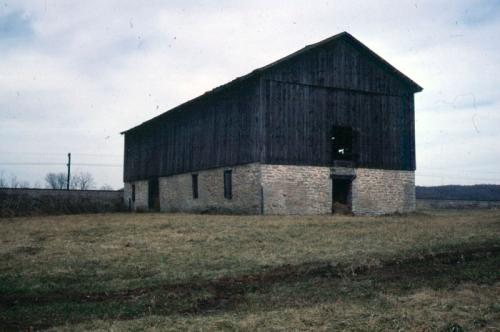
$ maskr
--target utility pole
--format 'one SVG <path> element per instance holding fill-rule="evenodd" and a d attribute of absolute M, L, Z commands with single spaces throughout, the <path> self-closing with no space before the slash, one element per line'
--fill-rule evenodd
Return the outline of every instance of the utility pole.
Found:
<path fill-rule="evenodd" d="M 67 170 L 67 190 L 69 190 L 70 186 L 70 176 L 71 160 L 71 153 L 68 153 L 68 157 Z"/>

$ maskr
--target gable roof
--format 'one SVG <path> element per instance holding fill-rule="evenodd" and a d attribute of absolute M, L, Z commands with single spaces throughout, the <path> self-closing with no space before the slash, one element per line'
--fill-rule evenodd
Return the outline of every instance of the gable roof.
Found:
<path fill-rule="evenodd" d="M 381 64 L 387 70 L 397 76 L 415 92 L 419 92 L 423 90 L 422 87 L 401 72 L 357 39 L 347 32 L 345 31 L 313 44 L 308 45 L 293 53 L 269 64 L 254 70 L 247 74 L 236 78 L 231 81 L 206 92 L 201 95 L 179 105 L 165 112 L 123 132 L 121 134 L 128 132 L 152 121 L 156 119 L 180 110 L 181 108 L 201 99 L 215 93 L 229 88 L 240 82 L 250 79 L 280 64 L 295 58 L 311 50 L 325 45 L 343 38 L 349 41 L 362 52 Z"/>

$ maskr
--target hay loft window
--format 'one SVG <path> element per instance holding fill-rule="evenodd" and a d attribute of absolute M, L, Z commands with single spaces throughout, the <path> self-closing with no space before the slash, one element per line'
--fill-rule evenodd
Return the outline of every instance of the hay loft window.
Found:
<path fill-rule="evenodd" d="M 358 143 L 358 133 L 352 127 L 334 126 L 332 130 L 332 134 L 331 138 L 332 144 L 332 160 L 349 161 L 353 162 L 357 161 L 358 151 L 357 147 Z"/>
<path fill-rule="evenodd" d="M 198 174 L 192 174 L 192 191 L 193 199 L 198 199 L 199 195 L 198 190 Z"/>
<path fill-rule="evenodd" d="M 225 170 L 224 173 L 224 198 L 228 199 L 232 199 L 232 170 Z"/>
<path fill-rule="evenodd" d="M 132 184 L 132 201 L 135 202 L 136 191 L 135 184 Z"/>

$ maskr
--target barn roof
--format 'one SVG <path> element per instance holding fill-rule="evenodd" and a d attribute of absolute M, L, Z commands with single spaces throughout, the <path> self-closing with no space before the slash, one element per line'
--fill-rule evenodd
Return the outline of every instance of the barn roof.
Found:
<path fill-rule="evenodd" d="M 171 114 L 181 110 L 183 107 L 188 105 L 203 98 L 231 87 L 237 84 L 261 74 L 265 71 L 282 63 L 288 61 L 309 51 L 340 39 L 345 38 L 352 42 L 352 44 L 363 52 L 377 61 L 389 71 L 393 73 L 409 86 L 414 92 L 419 92 L 423 90 L 422 87 L 401 72 L 365 45 L 350 34 L 344 31 L 321 41 L 304 47 L 301 49 L 267 65 L 254 70 L 246 75 L 237 78 L 227 83 L 206 92 L 201 95 L 179 105 L 165 112 L 121 133 L 122 134 L 131 131 L 151 122 L 156 119 L 164 116 L 168 113 Z"/>

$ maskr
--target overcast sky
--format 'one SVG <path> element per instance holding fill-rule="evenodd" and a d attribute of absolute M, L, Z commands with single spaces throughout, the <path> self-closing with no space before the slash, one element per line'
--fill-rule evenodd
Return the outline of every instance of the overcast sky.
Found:
<path fill-rule="evenodd" d="M 349 32 L 424 88 L 416 97 L 417 185 L 500 183 L 500 0 L 440 1 L 263 1 L 70 1 L 56 0 L 24 1 L 0 1 L 0 173 L 44 185 L 44 175 L 50 171 L 65 171 L 66 153 L 72 152 L 75 172 L 90 171 L 99 185 L 108 184 L 119 189 L 122 185 L 123 138 L 119 133 L 200 94 L 301 48 L 343 31 Z"/>

